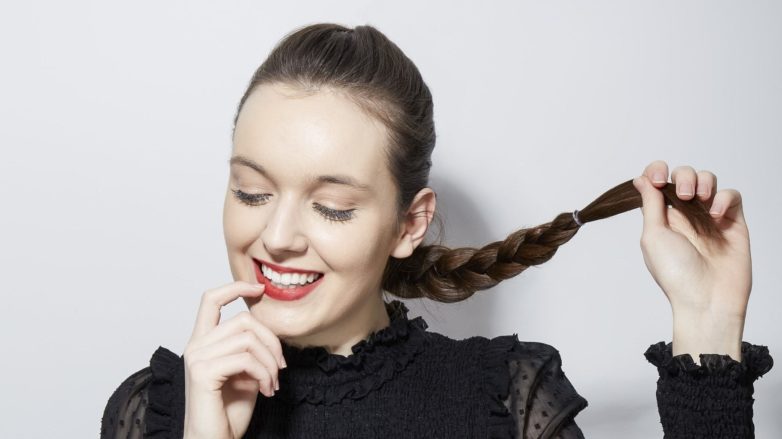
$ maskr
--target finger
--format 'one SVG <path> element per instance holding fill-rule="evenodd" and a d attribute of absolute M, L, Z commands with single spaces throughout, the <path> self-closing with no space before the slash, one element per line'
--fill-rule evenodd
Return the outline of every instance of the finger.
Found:
<path fill-rule="evenodd" d="M 695 170 L 690 166 L 678 166 L 672 171 L 671 176 L 672 182 L 675 184 L 676 192 L 680 199 L 689 200 L 695 196 L 695 188 L 697 181 L 697 175 Z"/>
<path fill-rule="evenodd" d="M 284 368 L 285 364 L 281 344 L 279 338 L 268 328 L 259 321 L 248 311 L 242 311 L 235 316 L 222 323 L 201 337 L 192 341 L 193 348 L 197 349 L 203 346 L 218 343 L 230 336 L 247 330 L 252 331 L 258 338 L 272 353 L 277 358 L 275 360 L 280 368 Z"/>
<path fill-rule="evenodd" d="M 724 218 L 740 222 L 745 223 L 743 211 L 743 203 L 741 193 L 734 189 L 723 189 L 715 194 L 710 211 L 713 218 Z"/>
<path fill-rule="evenodd" d="M 696 195 L 703 201 L 707 202 L 717 190 L 717 179 L 716 175 L 709 171 L 705 170 L 697 171 Z"/>
<path fill-rule="evenodd" d="M 192 334 L 192 338 L 200 337 L 207 333 L 212 329 L 217 326 L 220 320 L 220 313 L 221 307 L 231 302 L 239 297 L 256 297 L 262 294 L 265 286 L 261 283 L 257 288 L 248 282 L 242 281 L 236 281 L 215 289 L 207 290 L 202 296 Z"/>
<path fill-rule="evenodd" d="M 642 174 L 648 177 L 655 187 L 661 187 L 668 183 L 668 167 L 666 162 L 661 160 L 656 160 L 647 165 Z"/>
<path fill-rule="evenodd" d="M 650 230 L 657 227 L 663 227 L 668 226 L 667 215 L 667 207 L 662 193 L 658 188 L 654 187 L 650 179 L 646 175 L 642 175 L 633 179 L 633 184 L 640 193 L 642 197 L 642 208 L 644 230 Z"/>
<path fill-rule="evenodd" d="M 273 387 L 271 375 L 262 364 L 258 362 L 252 354 L 248 352 L 241 352 L 243 353 L 234 354 L 209 360 L 193 362 L 190 367 L 190 374 L 194 382 L 210 383 L 218 376 L 221 383 L 225 383 L 230 377 L 238 374 L 244 372 L 259 382 L 261 388 L 267 390 L 266 396 L 271 396 Z M 216 391 L 220 389 L 208 389 L 214 391 Z"/>
<path fill-rule="evenodd" d="M 190 361 L 195 362 L 202 360 L 209 360 L 243 352 L 250 352 L 269 372 L 274 383 L 278 383 L 278 377 L 279 365 L 277 360 L 270 350 L 264 345 L 254 332 L 250 331 L 244 331 L 237 334 L 233 334 L 215 343 L 192 350 L 189 355 Z"/>

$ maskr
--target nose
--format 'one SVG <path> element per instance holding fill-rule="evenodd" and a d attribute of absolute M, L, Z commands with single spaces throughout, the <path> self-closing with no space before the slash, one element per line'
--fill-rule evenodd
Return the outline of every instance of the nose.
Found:
<path fill-rule="evenodd" d="M 269 254 L 278 255 L 282 255 L 286 253 L 300 253 L 306 251 L 307 245 L 306 237 L 301 232 L 298 203 L 293 200 L 283 200 L 281 195 L 280 200 L 271 207 L 267 223 L 261 234 L 261 238 L 264 245 Z"/>

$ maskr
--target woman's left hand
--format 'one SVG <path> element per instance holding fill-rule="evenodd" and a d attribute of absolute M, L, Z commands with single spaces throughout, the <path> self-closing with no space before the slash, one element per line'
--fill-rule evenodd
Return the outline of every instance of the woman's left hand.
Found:
<path fill-rule="evenodd" d="M 700 353 L 726 354 L 741 362 L 741 344 L 748 301 L 752 284 L 749 233 L 743 214 L 741 193 L 733 189 L 717 190 L 717 177 L 709 171 L 695 171 L 691 166 L 678 166 L 670 175 L 680 200 L 691 200 L 695 195 L 707 205 L 718 228 L 722 230 L 727 242 L 721 249 L 713 240 L 697 233 L 684 215 L 674 208 L 668 208 L 658 187 L 663 187 L 668 181 L 668 167 L 665 161 L 654 161 L 647 166 L 642 175 L 632 181 L 642 196 L 643 229 L 641 243 L 644 261 L 651 274 L 670 302 L 673 313 L 673 355 L 689 353 L 697 364 Z"/>

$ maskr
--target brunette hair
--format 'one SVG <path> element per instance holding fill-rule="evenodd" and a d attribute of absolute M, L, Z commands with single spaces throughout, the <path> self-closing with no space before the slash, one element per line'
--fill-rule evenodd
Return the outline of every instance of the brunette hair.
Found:
<path fill-rule="evenodd" d="M 416 194 L 428 185 L 431 157 L 436 137 L 433 119 L 433 103 L 430 91 L 414 63 L 384 34 L 368 24 L 351 28 L 332 23 L 317 23 L 298 28 L 284 37 L 255 72 L 238 106 L 233 122 L 234 130 L 242 107 L 250 94 L 260 84 L 279 83 L 295 86 L 305 93 L 313 93 L 325 87 L 340 91 L 365 111 L 384 123 L 389 134 L 388 146 L 384 152 L 397 189 L 397 228 Z M 407 259 L 388 258 L 382 281 L 382 288 L 400 298 L 426 298 L 441 302 L 458 302 L 468 298 L 477 291 L 487 289 L 506 279 L 516 276 L 530 266 L 542 264 L 550 259 L 561 245 L 569 241 L 580 228 L 571 211 L 556 216 L 551 222 L 515 231 L 502 240 L 489 243 L 481 248 L 451 248 L 438 244 L 420 244 Z M 630 179 L 610 189 L 578 212 L 579 223 L 583 224 L 642 207 L 642 198 Z M 661 189 L 666 204 L 678 209 L 690 222 L 696 231 L 720 244 L 725 242 L 722 232 L 714 223 L 705 204 L 695 197 L 690 201 L 680 200 L 675 192 L 675 186 L 669 183 Z"/>

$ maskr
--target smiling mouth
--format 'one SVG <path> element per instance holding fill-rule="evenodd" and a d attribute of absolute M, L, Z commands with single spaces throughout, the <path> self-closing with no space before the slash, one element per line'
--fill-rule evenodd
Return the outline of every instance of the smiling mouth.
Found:
<path fill-rule="evenodd" d="M 269 268 L 265 263 L 259 262 L 255 262 L 254 267 L 255 275 L 258 282 L 266 285 L 263 295 L 279 301 L 293 301 L 301 299 L 308 295 L 315 290 L 322 284 L 325 274 L 316 272 L 302 273 L 293 272 L 289 269 L 285 272 L 280 272 Z"/>
<path fill-rule="evenodd" d="M 322 277 L 323 273 L 308 271 L 294 271 L 286 267 L 274 266 L 278 269 L 273 268 L 267 264 L 256 259 L 254 261 L 259 270 L 260 274 L 276 287 L 283 289 L 292 289 L 312 284 Z"/>

